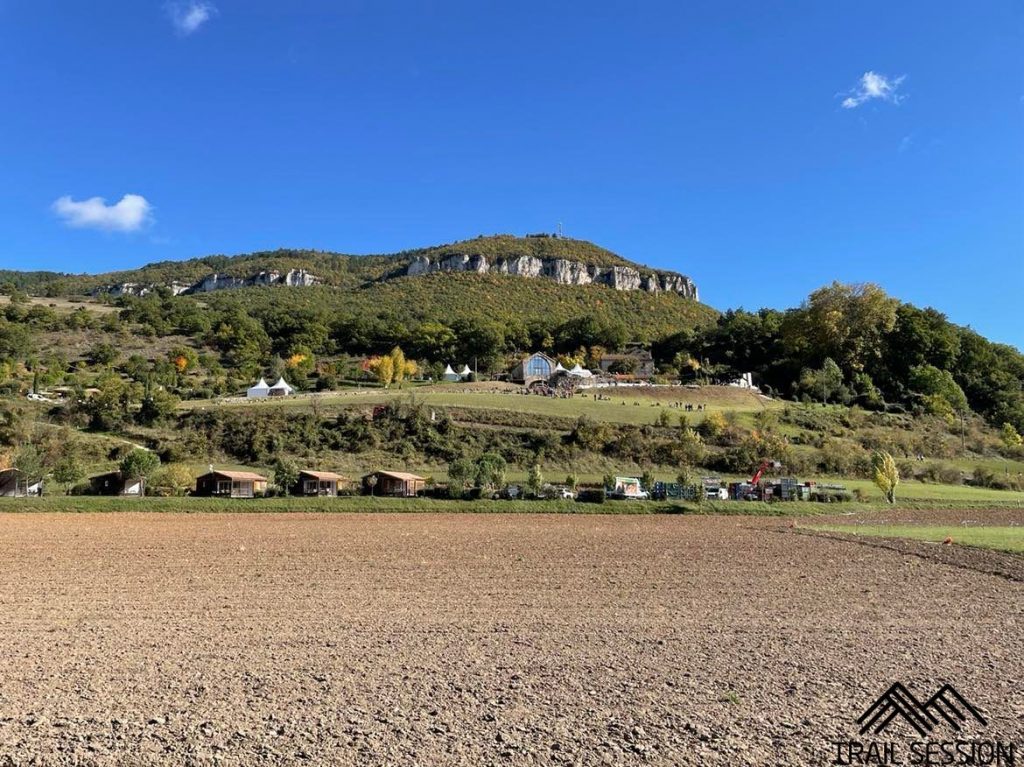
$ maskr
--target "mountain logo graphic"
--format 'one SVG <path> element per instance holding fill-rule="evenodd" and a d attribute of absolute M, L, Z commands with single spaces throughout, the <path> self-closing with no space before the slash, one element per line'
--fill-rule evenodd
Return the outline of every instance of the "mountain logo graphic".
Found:
<path fill-rule="evenodd" d="M 961 725 L 971 717 L 983 725 L 987 725 L 987 721 L 977 709 L 949 684 L 945 685 L 923 704 L 904 686 L 897 681 L 871 705 L 857 721 L 861 727 L 860 734 L 881 734 L 895 719 L 900 718 L 915 730 L 922 738 L 944 722 L 957 731 L 961 731 Z"/>

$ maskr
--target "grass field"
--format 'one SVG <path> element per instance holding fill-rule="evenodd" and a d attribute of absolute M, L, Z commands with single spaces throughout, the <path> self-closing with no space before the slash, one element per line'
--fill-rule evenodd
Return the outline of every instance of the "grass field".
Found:
<path fill-rule="evenodd" d="M 1024 553 L 1024 526 L 941 526 L 919 525 L 814 525 L 809 528 L 819 531 L 888 538 L 904 538 L 939 543 L 949 539 L 956 544 L 997 550 L 1014 553 Z"/>
<path fill-rule="evenodd" d="M 181 404 L 182 409 L 227 408 L 310 408 L 314 406 L 331 409 L 376 405 L 409 398 L 429 406 L 474 408 L 515 411 L 527 416 L 575 418 L 585 415 L 595 420 L 633 424 L 655 424 L 662 410 L 668 410 L 674 424 L 684 409 L 669 407 L 674 401 L 706 406 L 707 411 L 733 411 L 739 413 L 752 413 L 769 408 L 781 407 L 780 403 L 763 399 L 749 392 L 721 387 L 707 387 L 698 391 L 677 387 L 661 389 L 653 388 L 611 388 L 599 390 L 611 400 L 595 400 L 593 390 L 569 399 L 561 399 L 515 393 L 508 387 L 485 384 L 477 385 L 468 384 L 461 387 L 446 385 L 415 386 L 403 389 L 363 389 L 312 394 L 302 394 L 287 398 L 252 401 L 239 398 L 188 401 Z M 699 423 L 703 414 L 698 412 L 685 413 L 693 424 Z"/>
<path fill-rule="evenodd" d="M 220 513 L 224 512 L 279 513 L 326 512 L 331 513 L 496 513 L 623 514 L 629 515 L 684 514 L 741 516 L 812 516 L 825 514 L 882 512 L 887 510 L 978 509 L 1024 509 L 1024 502 L 1013 499 L 985 500 L 955 500 L 903 499 L 895 507 L 877 502 L 855 502 L 828 504 L 807 502 L 765 503 L 734 501 L 718 501 L 698 504 L 690 502 L 626 501 L 607 501 L 603 503 L 584 503 L 566 500 L 462 500 L 419 498 L 413 499 L 358 496 L 343 496 L 335 498 L 310 498 L 278 497 L 247 499 L 224 499 L 189 497 L 147 497 L 143 499 L 112 497 L 50 495 L 40 498 L 0 498 L 0 513 L 62 512 L 67 513 L 128 512 Z"/>

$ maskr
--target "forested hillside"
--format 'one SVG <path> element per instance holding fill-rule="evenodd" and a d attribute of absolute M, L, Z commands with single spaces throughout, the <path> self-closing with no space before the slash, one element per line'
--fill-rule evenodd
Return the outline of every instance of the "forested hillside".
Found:
<path fill-rule="evenodd" d="M 563 259 L 599 267 L 622 266 L 653 271 L 589 242 L 545 235 L 518 237 L 510 235 L 493 235 L 442 245 L 415 249 L 387 255 L 353 255 L 304 249 L 284 249 L 231 256 L 214 255 L 182 261 L 157 262 L 139 268 L 93 275 L 89 274 L 74 275 L 49 272 L 22 272 L 0 269 L 0 284 L 8 283 L 36 295 L 51 296 L 82 296 L 117 285 L 130 284 L 161 287 L 174 284 L 192 284 L 214 273 L 243 278 L 265 271 L 305 270 L 317 276 L 325 285 L 346 288 L 359 287 L 375 281 L 401 276 L 414 258 L 423 257 L 435 260 L 455 255 L 478 255 L 490 260 L 528 256 L 541 259 Z"/>

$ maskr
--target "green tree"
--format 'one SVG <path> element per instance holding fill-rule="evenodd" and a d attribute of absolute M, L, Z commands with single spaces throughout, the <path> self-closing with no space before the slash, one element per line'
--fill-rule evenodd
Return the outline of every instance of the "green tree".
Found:
<path fill-rule="evenodd" d="M 476 481 L 479 487 L 487 489 L 502 487 L 505 483 L 507 464 L 504 458 L 496 453 L 485 453 L 476 461 Z"/>
<path fill-rule="evenodd" d="M 144 480 L 149 476 L 160 466 L 160 459 L 155 453 L 140 448 L 136 448 L 126 455 L 120 462 L 119 469 L 124 480 Z"/>
<path fill-rule="evenodd" d="M 448 470 L 448 492 L 450 497 L 455 498 L 462 498 L 467 486 L 471 484 L 475 481 L 477 473 L 477 468 L 469 458 L 461 457 L 449 463 Z"/>
<path fill-rule="evenodd" d="M 173 395 L 161 388 L 154 388 L 142 398 L 141 405 L 136 417 L 138 423 L 149 426 L 170 420 L 174 415 L 180 400 L 177 396 Z"/>
<path fill-rule="evenodd" d="M 543 485 L 543 475 L 539 464 L 535 463 L 529 468 L 526 485 L 528 490 L 535 496 L 539 494 Z"/>
<path fill-rule="evenodd" d="M 53 469 L 52 476 L 55 481 L 64 487 L 65 495 L 70 492 L 71 487 L 83 479 L 85 475 L 85 470 L 75 455 L 69 451 L 56 462 Z"/>
<path fill-rule="evenodd" d="M 21 446 L 14 455 L 13 464 L 22 474 L 24 478 L 29 484 L 43 480 L 47 473 L 44 457 L 35 445 L 29 443 Z"/>
<path fill-rule="evenodd" d="M 911 368 L 909 379 L 910 388 L 917 394 L 922 395 L 926 410 L 931 413 L 938 415 L 948 415 L 954 412 L 963 414 L 967 409 L 967 399 L 962 389 L 955 381 L 949 371 L 939 369 L 932 365 L 924 365 Z"/>
<path fill-rule="evenodd" d="M 895 504 L 896 496 L 896 488 L 900 479 L 897 464 L 890 453 L 882 451 L 877 451 L 872 456 L 873 480 L 877 487 L 882 491 L 886 501 L 891 504 Z"/>
<path fill-rule="evenodd" d="M 274 482 L 281 491 L 286 494 L 292 493 L 299 479 L 299 468 L 293 461 L 279 457 L 275 462 L 273 469 Z"/>
<path fill-rule="evenodd" d="M 802 372 L 800 380 L 800 389 L 809 396 L 813 398 L 821 397 L 823 404 L 827 404 L 829 398 L 838 392 L 843 384 L 843 374 L 838 364 L 832 358 L 826 358 L 821 369 L 815 370 L 806 369 Z"/>

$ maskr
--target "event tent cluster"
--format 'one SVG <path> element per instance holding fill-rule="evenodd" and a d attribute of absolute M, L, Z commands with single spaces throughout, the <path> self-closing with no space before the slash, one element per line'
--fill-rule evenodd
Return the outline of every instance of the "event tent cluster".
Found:
<path fill-rule="evenodd" d="M 286 382 L 282 375 L 276 383 L 271 386 L 266 383 L 265 379 L 261 377 L 257 384 L 247 390 L 247 398 L 252 399 L 287 396 L 294 393 L 294 389 Z"/>

